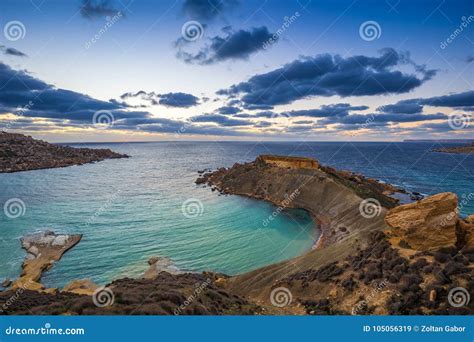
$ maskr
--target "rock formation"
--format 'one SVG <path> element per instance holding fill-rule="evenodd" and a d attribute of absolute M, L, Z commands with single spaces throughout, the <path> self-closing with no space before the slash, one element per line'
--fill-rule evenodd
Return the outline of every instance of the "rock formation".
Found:
<path fill-rule="evenodd" d="M 456 227 L 459 219 L 456 211 L 458 203 L 457 196 L 452 193 L 440 193 L 417 202 L 399 206 L 389 211 L 385 217 L 385 221 L 391 229 L 391 235 L 402 243 L 408 244 L 411 248 L 422 251 L 433 250 L 445 247 L 454 247 L 456 243 Z"/>
<path fill-rule="evenodd" d="M 113 158 L 127 158 L 127 155 L 116 153 L 108 149 L 73 148 L 73 147 L 51 144 L 44 141 L 32 139 L 34 138 L 20 134 L 0 132 L 0 173 L 7 173 L 21 171 L 63 167 L 95 162 Z"/>
<path fill-rule="evenodd" d="M 20 278 L 15 281 L 12 286 L 13 290 L 20 288 L 25 288 L 31 290 L 44 290 L 44 286 L 39 281 L 43 272 L 51 268 L 54 262 L 60 260 L 64 253 L 76 245 L 81 239 L 83 235 L 77 235 L 57 234 L 50 231 L 46 231 L 25 236 L 21 239 L 22 247 L 28 252 L 23 263 Z"/>

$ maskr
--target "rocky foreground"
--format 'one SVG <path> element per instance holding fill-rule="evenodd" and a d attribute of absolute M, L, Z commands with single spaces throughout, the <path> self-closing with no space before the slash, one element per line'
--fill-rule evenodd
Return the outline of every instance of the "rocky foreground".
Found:
<path fill-rule="evenodd" d="M 448 147 L 435 149 L 432 151 L 437 152 L 449 153 L 468 154 L 474 154 L 474 142 L 473 142 L 469 145 L 460 146 L 452 147 Z"/>
<path fill-rule="evenodd" d="M 119 279 L 102 288 L 87 280 L 78 280 L 61 289 L 31 289 L 26 285 L 16 289 L 10 288 L 0 294 L 0 313 L 7 314 L 230 314 L 362 315 L 369 314 L 411 315 L 416 314 L 474 314 L 474 272 L 474 215 L 462 219 L 457 212 L 458 199 L 454 193 L 443 193 L 402 205 L 392 196 L 398 189 L 362 176 L 325 167 L 313 160 L 272 156 L 259 158 L 253 162 L 202 174 L 196 183 L 207 184 L 224 193 L 241 195 L 268 201 L 282 208 L 299 208 L 307 210 L 319 224 L 322 234 L 316 248 L 298 257 L 233 277 L 212 273 L 186 273 L 167 269 L 169 262 L 160 258 L 149 259 L 150 268 L 141 279 Z"/>
<path fill-rule="evenodd" d="M 91 163 L 113 158 L 127 158 L 127 155 L 114 152 L 108 149 L 75 148 L 71 147 L 51 144 L 41 140 L 37 140 L 25 135 L 2 132 L 0 132 L 0 173 L 5 173 L 41 169 L 54 168 Z"/>

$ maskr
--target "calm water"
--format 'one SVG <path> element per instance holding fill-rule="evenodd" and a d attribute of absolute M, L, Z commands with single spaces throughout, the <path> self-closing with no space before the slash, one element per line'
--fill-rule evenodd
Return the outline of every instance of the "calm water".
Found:
<path fill-rule="evenodd" d="M 234 196 L 220 196 L 209 189 L 194 185 L 198 170 L 231 165 L 235 162 L 251 161 L 261 153 L 286 154 L 315 157 L 325 164 L 358 172 L 426 194 L 453 190 L 462 198 L 474 198 L 474 156 L 434 153 L 428 152 L 434 145 L 430 143 L 226 143 L 164 142 L 158 143 L 115 144 L 94 144 L 89 147 L 108 148 L 131 155 L 131 159 L 111 160 L 83 166 L 0 175 L 0 201 L 1 205 L 11 198 L 21 198 L 26 205 L 26 212 L 22 217 L 12 219 L 0 214 L 0 279 L 17 277 L 24 255 L 18 240 L 24 233 L 45 229 L 84 234 L 83 240 L 45 275 L 42 281 L 49 286 L 61 286 L 74 279 L 89 278 L 103 284 L 119 276 L 138 276 L 146 270 L 146 260 L 152 256 L 168 257 L 181 269 L 194 271 L 211 270 L 233 275 L 296 256 L 311 248 L 318 236 L 318 231 L 304 211 L 292 211 L 278 216 L 267 225 L 262 224 L 276 208 L 270 204 Z M 474 213 L 474 199 L 460 207 L 463 214 Z"/>

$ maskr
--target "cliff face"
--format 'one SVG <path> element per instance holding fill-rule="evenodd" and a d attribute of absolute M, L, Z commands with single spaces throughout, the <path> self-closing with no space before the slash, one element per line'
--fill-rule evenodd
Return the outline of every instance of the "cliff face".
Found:
<path fill-rule="evenodd" d="M 33 139 L 32 137 L 19 134 L 0 132 L 0 173 L 5 172 L 14 172 L 41 169 L 63 167 L 94 162 L 112 158 L 125 158 L 129 156 L 117 153 L 107 149 L 74 148 L 67 146 L 54 145 L 40 140 Z"/>

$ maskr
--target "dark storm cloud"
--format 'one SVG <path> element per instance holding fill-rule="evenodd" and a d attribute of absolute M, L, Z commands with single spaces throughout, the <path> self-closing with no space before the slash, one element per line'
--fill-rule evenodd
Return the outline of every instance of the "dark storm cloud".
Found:
<path fill-rule="evenodd" d="M 2 45 L 0 45 L 0 51 L 1 51 L 6 55 L 14 56 L 19 57 L 26 57 L 28 56 L 24 53 L 14 48 L 7 47 Z"/>
<path fill-rule="evenodd" d="M 319 118 L 328 117 L 332 117 L 336 116 L 341 117 L 349 115 L 349 112 L 354 111 L 361 111 L 366 110 L 370 107 L 366 106 L 353 106 L 347 103 L 338 103 L 340 104 L 324 105 L 320 107 L 322 108 L 316 109 L 303 110 L 291 111 L 285 112 L 281 114 L 289 117 L 312 117 Z"/>
<path fill-rule="evenodd" d="M 111 16 L 116 14 L 120 11 L 114 7 L 113 1 L 109 0 L 82 0 L 80 8 L 80 12 L 83 17 L 89 19 L 94 19 L 109 16 Z"/>
<path fill-rule="evenodd" d="M 169 107 L 188 108 L 199 104 L 199 98 L 191 94 L 180 92 L 162 94 L 158 94 L 154 92 L 148 92 L 141 90 L 135 93 L 131 92 L 125 93 L 120 96 L 121 99 L 138 98 L 143 99 L 141 100 L 149 101 L 151 105 L 156 105 L 160 104 Z"/>
<path fill-rule="evenodd" d="M 0 114 L 21 112 L 21 116 L 66 119 L 76 121 L 86 121 L 91 122 L 94 112 L 101 110 L 107 110 L 111 112 L 116 119 L 128 117 L 147 117 L 149 113 L 143 112 L 132 112 L 126 111 L 127 107 L 117 102 L 104 101 L 95 99 L 87 95 L 68 90 L 57 88 L 38 79 L 33 77 L 25 71 L 17 71 L 0 62 Z M 20 110 L 26 106 L 28 110 Z"/>
<path fill-rule="evenodd" d="M 330 96 L 337 95 L 342 97 L 406 93 L 418 87 L 436 74 L 436 70 L 428 70 L 423 66 L 416 66 L 407 53 L 400 53 L 390 48 L 382 49 L 379 57 L 356 56 L 344 58 L 339 55 L 324 54 L 313 57 L 307 57 L 296 60 L 268 73 L 255 75 L 248 80 L 216 92 L 220 95 L 237 96 L 247 105 L 268 105 L 287 104 L 299 99 L 315 96 Z M 393 68 L 403 65 L 415 65 L 415 74 L 406 74 Z"/>
<path fill-rule="evenodd" d="M 195 53 L 188 53 L 182 49 L 188 44 L 185 40 L 180 39 L 174 44 L 178 48 L 177 57 L 187 63 L 204 65 L 213 64 L 226 60 L 247 60 L 250 55 L 264 49 L 264 43 L 270 39 L 272 35 L 265 26 L 257 28 L 253 28 L 249 30 L 243 30 L 233 31 L 230 27 L 225 28 L 226 36 L 216 36 L 210 39 L 210 43 Z"/>
<path fill-rule="evenodd" d="M 237 5 L 240 2 L 236 0 L 185 0 L 183 4 L 182 11 L 186 15 L 191 19 L 206 21 L 211 20 Z"/>

